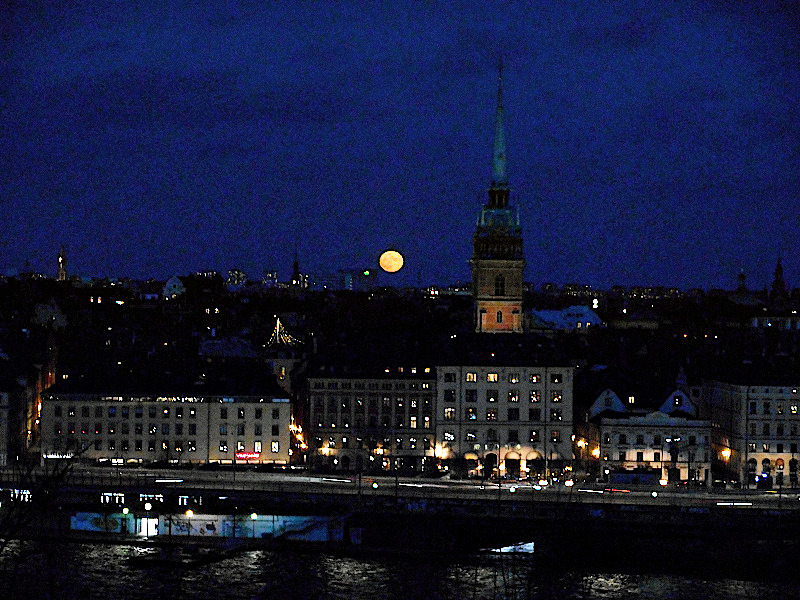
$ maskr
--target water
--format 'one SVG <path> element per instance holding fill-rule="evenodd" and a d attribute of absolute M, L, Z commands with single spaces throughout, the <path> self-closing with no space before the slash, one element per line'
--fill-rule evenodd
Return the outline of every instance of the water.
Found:
<path fill-rule="evenodd" d="M 800 581 L 772 581 L 773 573 L 764 573 L 764 580 L 753 581 L 706 577 L 686 577 L 679 573 L 595 572 L 543 564 L 536 554 L 524 556 L 467 555 L 463 557 L 388 555 L 355 558 L 312 551 L 246 551 L 213 564 L 194 568 L 179 568 L 153 564 L 138 566 L 127 560 L 143 550 L 134 546 L 39 542 L 13 542 L 0 557 L 0 598 L 48 600 L 207 599 L 231 600 L 302 599 L 424 599 L 429 600 L 538 599 L 618 599 L 722 600 L 779 597 L 800 599 Z"/>

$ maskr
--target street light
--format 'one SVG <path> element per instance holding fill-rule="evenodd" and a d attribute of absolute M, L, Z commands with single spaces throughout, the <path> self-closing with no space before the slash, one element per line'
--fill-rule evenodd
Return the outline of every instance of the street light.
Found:
<path fill-rule="evenodd" d="M 250 514 L 250 518 L 252 523 L 252 538 L 255 539 L 255 523 L 258 518 L 258 514 L 254 512 Z"/>

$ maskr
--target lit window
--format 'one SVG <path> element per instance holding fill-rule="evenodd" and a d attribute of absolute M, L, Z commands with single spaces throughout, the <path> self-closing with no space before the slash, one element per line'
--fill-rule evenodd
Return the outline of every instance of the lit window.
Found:
<path fill-rule="evenodd" d="M 509 390 L 508 393 L 508 402 L 513 402 L 515 403 L 519 401 L 519 395 L 517 390 Z"/>
<path fill-rule="evenodd" d="M 530 395 L 530 402 L 539 402 L 540 400 L 540 396 L 539 391 L 533 390 L 531 390 Z"/>
<path fill-rule="evenodd" d="M 487 382 L 497 382 L 498 380 L 498 373 L 487 373 Z"/>
<path fill-rule="evenodd" d="M 487 410 L 486 415 L 486 420 L 489 421 L 496 421 L 497 419 L 497 411 L 492 409 L 491 410 Z"/>
<path fill-rule="evenodd" d="M 415 416 L 411 416 L 410 419 L 410 427 L 412 428 L 416 428 L 417 426 L 417 417 Z"/>
<path fill-rule="evenodd" d="M 274 453 L 278 453 L 279 451 L 280 445 L 279 441 L 272 441 L 271 444 L 271 452 Z"/>
<path fill-rule="evenodd" d="M 632 395 L 628 397 L 628 400 L 629 404 L 634 404 L 635 402 L 635 397 Z M 677 398 L 676 399 L 676 404 L 679 404 L 679 402 Z"/>
<path fill-rule="evenodd" d="M 259 440 L 258 440 L 254 442 L 254 451 L 258 453 L 260 453 L 262 450 L 262 442 Z"/>
<path fill-rule="evenodd" d="M 562 400 L 562 394 L 561 390 L 557 390 L 552 392 L 551 397 L 551 401 L 555 403 L 563 401 Z"/>
<path fill-rule="evenodd" d="M 466 381 L 469 382 L 477 382 L 477 373 L 473 372 L 467 372 L 466 375 Z"/>
<path fill-rule="evenodd" d="M 455 438 L 454 433 L 449 431 L 445 431 L 443 435 L 444 441 L 451 442 L 455 440 Z"/>
<path fill-rule="evenodd" d="M 540 375 L 538 374 L 531 374 L 529 378 L 531 384 L 532 383 L 539 383 L 540 381 Z"/>

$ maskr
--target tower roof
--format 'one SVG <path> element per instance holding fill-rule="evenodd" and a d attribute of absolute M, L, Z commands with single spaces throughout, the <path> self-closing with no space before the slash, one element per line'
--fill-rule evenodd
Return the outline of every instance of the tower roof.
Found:
<path fill-rule="evenodd" d="M 504 111 L 502 93 L 502 61 L 499 66 L 498 79 L 498 89 L 493 150 L 492 181 L 492 188 L 503 188 L 507 187 L 508 183 L 506 171 L 506 152 L 503 119 Z"/>

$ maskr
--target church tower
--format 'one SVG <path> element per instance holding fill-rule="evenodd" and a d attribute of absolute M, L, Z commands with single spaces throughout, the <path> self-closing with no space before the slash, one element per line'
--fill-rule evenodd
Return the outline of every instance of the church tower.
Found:
<path fill-rule="evenodd" d="M 470 261 L 472 272 L 476 332 L 498 333 L 511 332 L 522 332 L 522 309 L 524 260 L 523 256 L 522 237 L 518 211 L 509 206 L 510 191 L 506 174 L 506 156 L 503 121 L 502 67 L 498 79 L 498 95 L 494 137 L 492 181 L 488 194 L 488 201 L 481 210 L 473 238 L 473 255 Z"/>
<path fill-rule="evenodd" d="M 58 257 L 58 262 L 57 281 L 66 281 L 67 277 L 66 264 L 65 251 L 62 245 Z"/>

